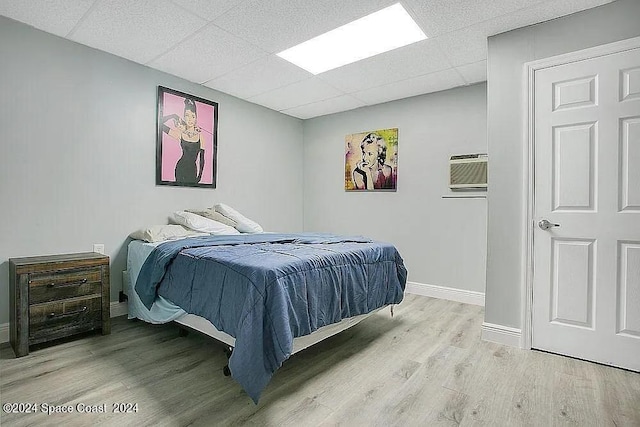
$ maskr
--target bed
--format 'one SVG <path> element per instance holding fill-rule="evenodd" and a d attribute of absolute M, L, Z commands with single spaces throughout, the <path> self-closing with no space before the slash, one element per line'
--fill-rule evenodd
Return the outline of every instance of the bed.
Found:
<path fill-rule="evenodd" d="M 406 281 L 406 271 L 399 253 L 392 245 L 364 238 L 312 233 L 288 234 L 261 233 L 255 234 L 203 236 L 153 243 L 134 240 L 129 243 L 127 263 L 129 278 L 129 317 L 153 323 L 177 322 L 210 335 L 233 348 L 228 367 L 230 374 L 256 403 L 273 374 L 288 357 L 316 342 L 354 325 L 373 312 L 402 300 Z"/>

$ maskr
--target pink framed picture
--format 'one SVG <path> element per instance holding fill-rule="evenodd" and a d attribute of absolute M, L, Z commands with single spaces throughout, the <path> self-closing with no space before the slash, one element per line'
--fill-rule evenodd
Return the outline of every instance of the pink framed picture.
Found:
<path fill-rule="evenodd" d="M 217 146 L 218 103 L 163 87 L 159 86 L 157 98 L 158 106 L 156 156 L 156 185 L 162 185 L 216 188 Z"/>

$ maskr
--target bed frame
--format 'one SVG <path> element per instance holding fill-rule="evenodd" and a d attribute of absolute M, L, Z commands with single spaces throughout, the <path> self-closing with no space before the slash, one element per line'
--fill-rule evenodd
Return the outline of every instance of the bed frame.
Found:
<path fill-rule="evenodd" d="M 292 355 L 299 352 L 323 340 L 354 326 L 363 320 L 385 307 L 382 307 L 369 313 L 345 319 L 337 323 L 324 326 L 308 335 L 294 338 Z M 181 336 L 185 336 L 189 330 L 194 330 L 211 337 L 227 345 L 225 352 L 229 359 L 235 345 L 235 338 L 224 332 L 220 331 L 210 322 L 206 319 L 200 316 L 192 314 L 186 314 L 173 321 L 181 326 Z M 224 376 L 230 376 L 230 371 L 227 364 L 223 369 Z"/>

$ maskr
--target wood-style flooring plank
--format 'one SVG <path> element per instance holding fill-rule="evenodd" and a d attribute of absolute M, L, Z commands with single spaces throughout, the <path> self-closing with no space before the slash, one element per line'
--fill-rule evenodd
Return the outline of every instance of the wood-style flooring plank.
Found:
<path fill-rule="evenodd" d="M 546 353 L 516 349 L 479 340 L 484 313 L 480 307 L 408 294 L 392 316 L 386 308 L 354 327 L 290 357 L 276 373 L 256 406 L 232 378 L 222 376 L 222 367 L 227 363 L 223 344 L 195 332 L 179 338 L 177 325 L 153 325 L 121 318 L 113 319 L 111 336 L 92 335 L 33 351 L 27 356 L 16 360 L 9 345 L 0 345 L 0 399 L 2 403 L 23 402 L 58 405 L 106 405 L 107 413 L 87 414 L 0 414 L 1 426 L 59 425 L 144 426 L 209 426 L 213 425 L 294 426 L 540 426 L 563 425 L 600 426 L 640 426 L 640 374 Z M 137 403 L 137 413 L 113 413 L 113 403 Z"/>

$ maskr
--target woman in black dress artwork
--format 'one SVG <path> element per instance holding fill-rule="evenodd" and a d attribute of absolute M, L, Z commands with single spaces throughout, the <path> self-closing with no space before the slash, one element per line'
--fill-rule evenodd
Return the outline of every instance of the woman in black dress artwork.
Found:
<path fill-rule="evenodd" d="M 201 135 L 201 130 L 197 125 L 197 114 L 195 102 L 189 98 L 185 98 L 184 103 L 185 104 L 183 118 L 181 118 L 176 114 L 163 117 L 162 131 L 171 137 L 180 142 L 182 150 L 182 157 L 177 161 L 175 169 L 175 181 L 178 183 L 194 184 L 200 182 L 204 168 L 204 141 Z M 170 128 L 165 123 L 172 118 L 175 128 Z M 199 161 L 196 167 L 196 160 Z"/>

